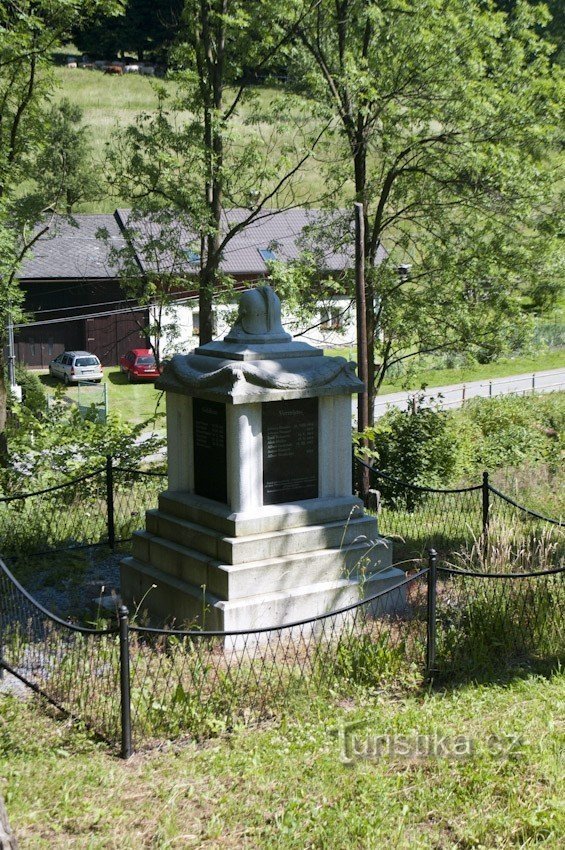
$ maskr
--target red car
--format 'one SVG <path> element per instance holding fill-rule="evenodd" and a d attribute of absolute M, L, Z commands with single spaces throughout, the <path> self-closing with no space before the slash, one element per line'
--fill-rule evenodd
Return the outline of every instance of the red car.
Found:
<path fill-rule="evenodd" d="M 126 374 L 130 383 L 136 380 L 154 380 L 160 376 L 160 370 L 156 363 L 154 355 L 151 349 L 132 349 L 120 358 L 120 371 Z"/>

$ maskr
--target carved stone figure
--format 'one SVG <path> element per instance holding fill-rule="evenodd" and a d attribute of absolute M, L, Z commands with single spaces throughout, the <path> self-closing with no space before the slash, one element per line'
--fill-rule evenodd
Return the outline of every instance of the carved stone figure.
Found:
<path fill-rule="evenodd" d="M 239 303 L 238 319 L 225 338 L 226 342 L 249 342 L 262 343 L 285 342 L 291 340 L 291 335 L 285 332 L 282 326 L 280 300 L 272 288 L 268 284 L 242 293 Z"/>

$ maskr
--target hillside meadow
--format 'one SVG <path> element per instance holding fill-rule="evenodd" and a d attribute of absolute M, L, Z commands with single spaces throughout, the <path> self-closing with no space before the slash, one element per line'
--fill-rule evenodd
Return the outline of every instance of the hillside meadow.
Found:
<path fill-rule="evenodd" d="M 91 128 L 91 141 L 93 157 L 104 178 L 105 170 L 104 160 L 107 147 L 118 144 L 119 134 L 128 124 L 133 124 L 140 115 L 153 112 L 157 108 L 159 87 L 174 96 L 177 90 L 176 83 L 162 79 L 157 80 L 136 74 L 108 75 L 96 70 L 73 69 L 57 66 L 54 70 L 57 86 L 55 102 L 65 97 L 84 111 L 84 124 Z M 258 136 L 273 148 L 275 155 L 280 154 L 283 149 L 300 141 L 301 130 L 309 121 L 309 108 L 306 102 L 293 100 L 286 114 L 287 126 L 281 133 L 279 128 L 275 131 L 267 118 L 250 126 L 247 122 L 250 107 L 245 105 L 240 109 L 235 122 L 235 129 L 246 137 Z M 306 167 L 301 170 L 293 182 L 297 202 L 317 204 L 324 194 L 325 186 L 320 159 L 316 156 L 311 158 Z M 253 108 L 267 113 L 275 104 L 288 99 L 281 89 L 258 87 L 253 90 Z M 77 206 L 77 212 L 111 212 L 118 206 L 128 206 L 130 201 L 112 195 L 108 188 L 108 193 L 99 200 Z"/>

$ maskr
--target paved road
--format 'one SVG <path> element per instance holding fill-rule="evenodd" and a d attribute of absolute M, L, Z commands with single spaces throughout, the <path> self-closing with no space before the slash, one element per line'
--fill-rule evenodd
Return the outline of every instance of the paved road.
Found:
<path fill-rule="evenodd" d="M 463 403 L 471 398 L 480 397 L 490 397 L 508 394 L 528 395 L 534 392 L 548 392 L 565 389 L 565 368 L 542 372 L 524 374 L 509 377 L 478 381 L 438 387 L 428 387 L 425 392 L 426 398 L 442 396 L 439 402 L 443 408 L 452 408 L 461 407 Z M 390 406 L 406 409 L 409 397 L 416 391 L 410 391 L 379 396 L 375 404 L 375 414 L 377 418 L 383 415 Z"/>

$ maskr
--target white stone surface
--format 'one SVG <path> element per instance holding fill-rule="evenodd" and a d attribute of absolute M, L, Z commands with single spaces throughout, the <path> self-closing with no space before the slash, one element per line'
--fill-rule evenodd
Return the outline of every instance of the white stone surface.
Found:
<path fill-rule="evenodd" d="M 262 506 L 262 486 L 263 474 L 262 451 L 262 417 L 260 404 L 247 404 L 249 405 L 227 406 L 226 429 L 228 485 L 228 502 L 233 512 L 246 513 L 256 510 Z"/>
<path fill-rule="evenodd" d="M 232 537 L 244 536 L 255 533 L 264 533 L 308 525 L 336 521 L 347 522 L 350 518 L 363 515 L 363 508 L 361 500 L 349 494 L 342 497 L 320 498 L 264 507 L 235 513 L 229 506 L 192 493 L 163 491 L 159 498 L 159 507 L 165 513 L 195 522 Z"/>
<path fill-rule="evenodd" d="M 280 322 L 280 303 L 271 289 L 264 287 L 241 296 L 245 307 L 226 341 L 203 346 L 190 355 L 176 356 L 156 384 L 167 391 L 167 421 L 169 448 L 169 490 L 161 495 L 159 508 L 146 513 L 146 532 L 134 535 L 133 557 L 125 560 L 122 569 L 122 594 L 138 603 L 148 590 L 147 606 L 154 618 L 194 623 L 205 607 L 210 612 L 203 626 L 222 629 L 275 627 L 291 620 L 311 618 L 359 600 L 361 595 L 401 582 L 404 573 L 390 568 L 392 557 L 390 543 L 379 538 L 376 518 L 364 515 L 362 503 L 352 496 L 351 396 L 362 388 L 352 365 L 341 358 L 327 358 L 310 346 L 287 339 Z M 263 506 L 263 411 L 270 402 L 318 397 L 318 498 L 283 504 Z M 194 494 L 193 396 L 226 404 L 226 451 L 227 505 Z"/>
<path fill-rule="evenodd" d="M 194 492 L 194 459 L 192 413 L 193 407 L 191 397 L 177 394 L 168 394 L 167 401 L 168 484 L 170 490 L 181 492 Z"/>

